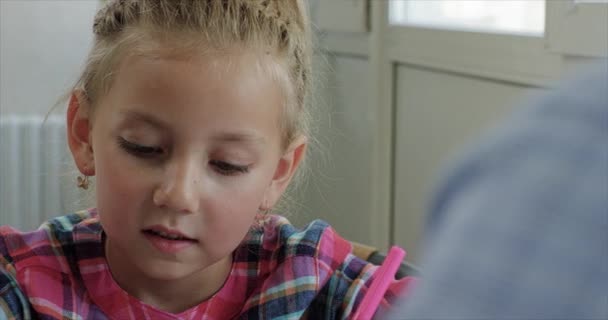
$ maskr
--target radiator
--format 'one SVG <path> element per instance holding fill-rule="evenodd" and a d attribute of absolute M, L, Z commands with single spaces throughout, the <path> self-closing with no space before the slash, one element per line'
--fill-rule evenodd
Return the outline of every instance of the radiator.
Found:
<path fill-rule="evenodd" d="M 65 116 L 50 116 L 45 122 L 43 116 L 33 116 L 3 115 L 0 119 L 0 225 L 11 225 L 23 230 L 30 230 L 38 227 L 43 221 L 66 212 L 65 200 L 66 178 L 69 173 L 73 177 L 72 169 L 73 165 L 67 147 L 65 133 Z"/>

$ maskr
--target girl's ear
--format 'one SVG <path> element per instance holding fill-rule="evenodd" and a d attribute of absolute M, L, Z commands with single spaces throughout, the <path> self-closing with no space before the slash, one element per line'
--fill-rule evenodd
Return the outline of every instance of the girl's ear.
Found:
<path fill-rule="evenodd" d="M 278 201 L 288 186 L 305 154 L 307 145 L 307 138 L 304 136 L 300 136 L 289 146 L 279 161 L 272 180 L 270 186 L 268 187 L 264 196 L 264 200 L 260 207 L 261 210 L 268 210 L 274 206 Z"/>
<path fill-rule="evenodd" d="M 90 106 L 88 100 L 82 91 L 74 91 L 70 98 L 67 113 L 67 141 L 74 160 L 79 170 L 83 175 L 90 176 L 95 175 L 91 134 L 91 121 L 89 109 Z"/>

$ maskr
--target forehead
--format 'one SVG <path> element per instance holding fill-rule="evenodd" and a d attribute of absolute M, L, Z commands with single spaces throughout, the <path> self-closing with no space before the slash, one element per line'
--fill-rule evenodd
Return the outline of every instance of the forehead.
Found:
<path fill-rule="evenodd" d="M 115 85 L 119 87 L 125 84 L 142 89 L 171 88 L 177 80 L 186 89 L 194 87 L 199 91 L 207 89 L 217 90 L 227 85 L 231 85 L 233 94 L 238 94 L 253 88 L 261 88 L 268 89 L 281 86 L 282 78 L 279 74 L 284 72 L 280 65 L 273 59 L 266 55 L 252 52 L 216 51 L 203 51 L 199 54 L 164 50 L 146 54 L 128 55 L 119 66 L 115 79 Z"/>
<path fill-rule="evenodd" d="M 197 56 L 159 56 L 133 55 L 125 58 L 119 67 L 112 86 L 107 95 L 106 103 L 99 106 L 110 109 L 115 116 L 127 114 L 146 114 L 158 119 L 171 129 L 190 129 L 195 128 L 198 133 L 204 133 L 210 130 L 225 131 L 231 128 L 249 131 L 262 131 L 265 135 L 278 133 L 285 98 L 279 82 L 268 70 L 264 58 L 253 54 L 232 54 L 223 56 L 216 54 Z"/>

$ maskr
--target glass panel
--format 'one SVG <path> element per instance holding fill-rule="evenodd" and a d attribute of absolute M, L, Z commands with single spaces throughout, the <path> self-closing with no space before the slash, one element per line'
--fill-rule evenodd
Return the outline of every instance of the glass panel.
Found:
<path fill-rule="evenodd" d="M 544 35 L 545 19 L 545 0 L 503 0 L 499 1 L 493 0 L 391 0 L 389 8 L 389 18 L 391 24 L 396 25 L 416 26 L 454 30 L 517 34 L 540 36 Z"/>

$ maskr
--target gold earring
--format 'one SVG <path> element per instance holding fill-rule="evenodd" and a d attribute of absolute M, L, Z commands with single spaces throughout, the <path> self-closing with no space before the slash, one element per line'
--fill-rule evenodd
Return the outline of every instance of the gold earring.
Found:
<path fill-rule="evenodd" d="M 84 175 L 84 179 L 82 176 L 78 176 L 77 179 L 77 186 L 82 189 L 87 190 L 89 185 L 89 177 L 86 175 Z"/>
<path fill-rule="evenodd" d="M 260 214 L 265 215 L 269 213 L 271 209 L 270 208 L 270 207 L 266 198 L 265 197 L 261 205 L 259 206 L 258 211 Z"/>

